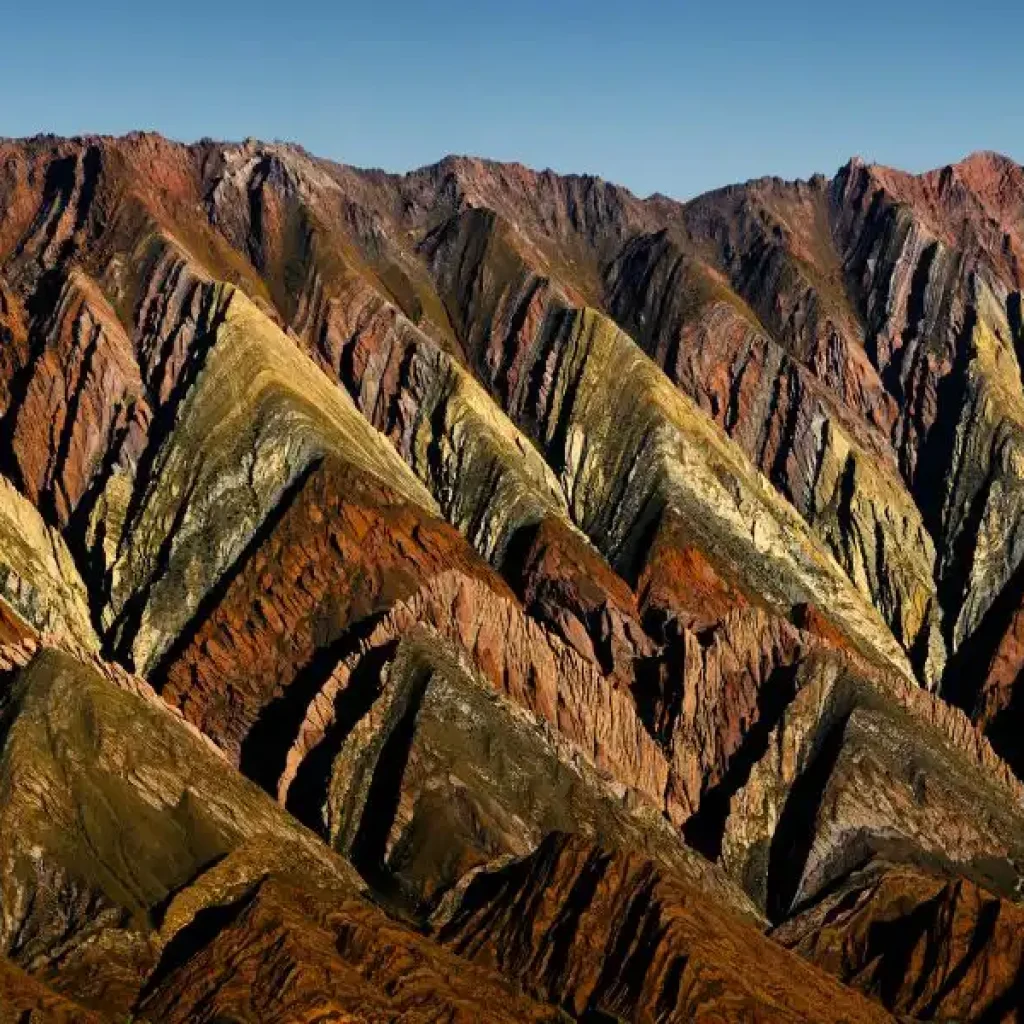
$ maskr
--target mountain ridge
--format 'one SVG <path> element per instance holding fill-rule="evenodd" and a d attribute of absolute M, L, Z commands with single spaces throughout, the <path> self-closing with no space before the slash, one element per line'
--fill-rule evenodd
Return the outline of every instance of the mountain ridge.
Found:
<path fill-rule="evenodd" d="M 657 190 L 643 197 L 630 188 L 602 175 L 578 171 L 559 171 L 552 167 L 538 167 L 516 159 L 496 159 L 481 154 L 449 152 L 431 161 L 400 171 L 370 165 L 350 164 L 339 158 L 319 156 L 301 142 L 283 139 L 265 140 L 255 136 L 233 139 L 204 136 L 193 139 L 176 139 L 155 129 L 136 129 L 120 133 L 85 132 L 68 135 L 46 132 L 23 136 L 0 136 L 0 144 L 20 145 L 65 142 L 78 144 L 107 143 L 124 143 L 152 139 L 189 149 L 215 148 L 238 149 L 249 147 L 287 150 L 303 157 L 374 177 L 402 178 L 469 165 L 501 167 L 541 177 L 576 179 L 609 185 L 628 193 L 640 202 L 665 202 L 682 206 L 704 197 L 763 183 L 772 183 L 797 186 L 827 181 L 848 169 L 863 168 L 892 172 L 912 178 L 936 178 L 944 173 L 994 165 L 1009 173 L 1024 166 L 1006 154 L 994 149 L 971 150 L 961 158 L 913 172 L 902 171 L 894 166 L 855 154 L 839 165 L 831 178 L 825 171 L 816 171 L 804 178 L 789 178 L 776 174 L 766 174 L 717 186 L 683 200 Z"/>
<path fill-rule="evenodd" d="M 0 730 L 0 776 L 32 785 L 0 785 L 0 814 L 9 822 L 0 887 L 2 984 L 46 1012 L 204 1020 L 927 1020 L 934 1010 L 968 1019 L 1014 1020 L 1024 954 L 1012 937 L 1024 875 L 1024 752 L 1017 733 L 1024 693 L 1024 345 L 1018 227 L 1024 224 L 1024 169 L 989 153 L 916 177 L 851 159 L 833 178 L 756 179 L 682 202 L 637 196 L 601 179 L 456 156 L 400 176 L 324 161 L 289 143 L 176 143 L 152 133 L 0 141 Z M 290 848 L 319 865 L 312 880 L 287 863 Z M 47 806 L 69 824 L 64 839 L 47 830 Z M 246 820 L 283 839 L 273 852 Z"/>

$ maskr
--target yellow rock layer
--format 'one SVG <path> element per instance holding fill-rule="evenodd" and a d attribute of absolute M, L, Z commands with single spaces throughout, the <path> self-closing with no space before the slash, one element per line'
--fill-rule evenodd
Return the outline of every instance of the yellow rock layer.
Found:
<path fill-rule="evenodd" d="M 554 396 L 545 429 L 548 443 L 556 443 L 558 430 L 565 430 L 563 484 L 573 517 L 613 560 L 637 540 L 645 507 L 655 502 L 678 512 L 702 546 L 771 603 L 784 609 L 802 601 L 816 604 L 853 640 L 907 675 L 912 674 L 905 655 L 878 614 L 797 513 L 756 470 L 739 448 L 668 379 L 616 325 L 597 311 L 575 311 L 554 385 Z"/>
<path fill-rule="evenodd" d="M 191 618 L 204 596 L 240 553 L 291 483 L 316 459 L 331 452 L 386 482 L 397 494 L 432 512 L 437 504 L 388 443 L 360 415 L 346 394 L 328 379 L 296 345 L 241 292 L 221 284 L 222 317 L 211 352 L 179 411 L 176 425 L 159 454 L 138 513 L 125 527 L 121 547 L 113 568 L 112 598 L 104 622 L 110 627 L 135 604 L 141 604 L 136 623 L 124 624 L 135 667 L 146 672 Z"/>
<path fill-rule="evenodd" d="M 76 642 L 92 651 L 99 646 L 90 619 L 87 591 L 64 541 L 56 530 L 46 525 L 36 508 L 4 478 L 0 476 L 0 595 L 22 619 L 38 631 Z"/>

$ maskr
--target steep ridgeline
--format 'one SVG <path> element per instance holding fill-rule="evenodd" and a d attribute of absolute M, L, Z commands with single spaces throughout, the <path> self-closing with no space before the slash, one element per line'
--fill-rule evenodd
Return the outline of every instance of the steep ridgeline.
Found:
<path fill-rule="evenodd" d="M 853 161 L 832 180 L 748 182 L 681 204 L 591 179 L 455 157 L 403 177 L 331 164 L 288 145 L 196 143 L 138 136 L 0 142 L 0 937 L 0 1019 L 221 1021 L 1016 1020 L 1024 969 L 1018 924 L 1024 854 L 1024 531 L 1021 271 L 1024 171 L 988 155 L 918 178 Z"/>

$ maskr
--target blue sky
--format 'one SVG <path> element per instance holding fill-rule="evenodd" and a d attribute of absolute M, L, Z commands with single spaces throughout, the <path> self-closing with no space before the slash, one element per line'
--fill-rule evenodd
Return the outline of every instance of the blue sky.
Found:
<path fill-rule="evenodd" d="M 771 0 L 684 2 L 625 0 L 420 3 L 368 0 L 359 4 L 234 2 L 110 5 L 53 0 L 46 5 L 14 4 L 4 15 L 4 57 L 0 67 L 0 135 L 158 130 L 180 139 L 261 137 L 295 140 L 320 155 L 356 164 L 405 171 L 453 151 L 598 174 L 645 194 L 658 190 L 682 199 L 719 185 L 764 174 L 798 177 L 831 172 L 853 154 L 914 170 L 943 165 L 979 148 L 997 149 L 1024 162 L 1024 79 L 1019 68 L 1024 37 L 1024 5 L 989 0 L 955 3 L 945 0 L 861 0 L 856 4 Z"/>

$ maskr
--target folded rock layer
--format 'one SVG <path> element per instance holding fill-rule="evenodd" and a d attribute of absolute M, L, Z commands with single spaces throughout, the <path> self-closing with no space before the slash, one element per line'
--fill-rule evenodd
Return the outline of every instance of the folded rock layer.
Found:
<path fill-rule="evenodd" d="M 0 140 L 0 1019 L 24 1021 L 751 1021 L 1018 1020 L 1024 972 L 1018 930 L 1024 858 L 1024 503 L 1023 170 L 991 153 L 919 177 L 853 160 L 830 180 L 756 180 L 680 203 L 592 179 L 456 156 L 403 176 L 343 167 L 286 144 L 179 142 L 133 136 Z"/>

